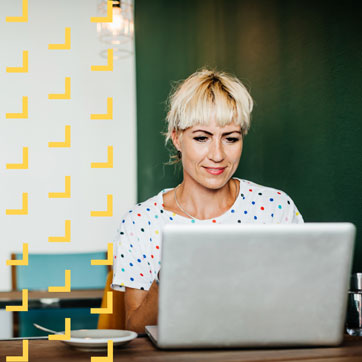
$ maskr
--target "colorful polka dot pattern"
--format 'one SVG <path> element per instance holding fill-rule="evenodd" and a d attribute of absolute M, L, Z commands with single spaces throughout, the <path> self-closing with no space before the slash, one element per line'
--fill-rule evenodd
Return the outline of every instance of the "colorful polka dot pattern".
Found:
<path fill-rule="evenodd" d="M 133 209 L 129 210 L 123 218 L 114 241 L 114 274 L 112 288 L 122 290 L 126 287 L 148 290 L 160 269 L 161 246 L 161 231 L 164 225 L 169 223 L 186 224 L 235 224 L 256 223 L 260 224 L 273 223 L 303 223 L 303 219 L 293 201 L 283 192 L 256 184 L 249 181 L 238 179 L 240 183 L 240 193 L 234 204 L 229 210 L 222 215 L 208 220 L 198 220 L 190 219 L 164 209 L 162 194 L 170 189 L 163 190 L 158 194 L 142 203 L 137 204 Z"/>

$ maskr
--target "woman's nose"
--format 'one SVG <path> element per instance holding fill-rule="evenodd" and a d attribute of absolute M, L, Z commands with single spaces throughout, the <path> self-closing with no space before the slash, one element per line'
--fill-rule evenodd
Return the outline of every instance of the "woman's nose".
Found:
<path fill-rule="evenodd" d="M 215 140 L 211 142 L 209 152 L 209 159 L 215 162 L 219 162 L 223 161 L 224 157 L 224 152 L 222 142 L 218 140 Z"/>

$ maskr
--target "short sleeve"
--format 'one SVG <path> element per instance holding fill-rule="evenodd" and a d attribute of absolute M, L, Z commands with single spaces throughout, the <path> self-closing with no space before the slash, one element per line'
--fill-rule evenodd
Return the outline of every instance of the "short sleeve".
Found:
<path fill-rule="evenodd" d="M 269 200 L 273 200 L 274 207 L 273 212 L 273 223 L 282 224 L 297 224 L 304 223 L 303 218 L 292 199 L 284 192 L 276 189 L 276 194 Z"/>
<path fill-rule="evenodd" d="M 111 287 L 116 290 L 125 291 L 125 287 L 147 290 L 149 289 L 153 281 L 151 266 L 147 260 L 147 252 L 144 248 L 144 243 L 142 243 L 142 236 L 137 233 L 134 225 L 135 223 L 131 215 L 128 214 L 122 221 L 121 225 L 117 231 L 117 235 L 113 242 L 114 249 L 113 279 Z"/>
<path fill-rule="evenodd" d="M 303 218 L 296 206 L 292 200 L 290 200 L 290 204 L 286 214 L 288 215 L 286 217 L 287 223 L 294 224 L 299 224 L 304 223 L 304 222 Z"/>

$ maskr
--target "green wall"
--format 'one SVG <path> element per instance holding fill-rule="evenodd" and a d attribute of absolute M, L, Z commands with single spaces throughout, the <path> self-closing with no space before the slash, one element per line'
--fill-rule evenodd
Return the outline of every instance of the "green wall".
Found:
<path fill-rule="evenodd" d="M 183 79 L 205 64 L 235 74 L 247 85 L 256 104 L 253 113 L 251 130 L 246 138 L 242 159 L 236 175 L 261 184 L 282 189 L 292 197 L 307 222 L 318 221 L 349 221 L 355 223 L 359 231 L 362 226 L 362 28 L 362 2 L 347 0 L 338 3 L 327 1 L 217 0 L 136 0 L 136 59 L 138 140 L 138 198 L 141 202 L 167 187 L 172 187 L 181 181 L 181 174 L 175 174 L 173 167 L 162 165 L 169 159 L 161 133 L 165 126 L 165 103 L 172 81 Z M 357 238 L 354 270 L 362 271 L 362 232 Z"/>

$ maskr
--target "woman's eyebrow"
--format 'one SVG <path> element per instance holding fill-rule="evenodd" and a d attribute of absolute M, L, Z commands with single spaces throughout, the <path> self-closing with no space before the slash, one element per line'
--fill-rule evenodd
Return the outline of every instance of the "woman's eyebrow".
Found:
<path fill-rule="evenodd" d="M 233 133 L 236 133 L 241 134 L 241 131 L 234 130 L 234 131 L 223 133 L 223 136 L 229 135 Z"/>
<path fill-rule="evenodd" d="M 203 132 L 209 135 L 214 135 L 210 132 L 205 130 L 199 129 L 194 131 L 191 133 L 202 132 Z M 241 131 L 235 130 L 234 131 L 226 132 L 221 135 L 225 136 L 229 135 L 233 133 L 237 133 L 241 134 Z"/>

